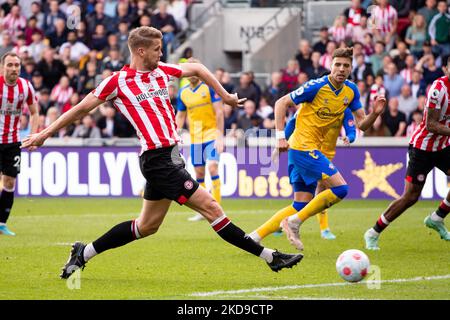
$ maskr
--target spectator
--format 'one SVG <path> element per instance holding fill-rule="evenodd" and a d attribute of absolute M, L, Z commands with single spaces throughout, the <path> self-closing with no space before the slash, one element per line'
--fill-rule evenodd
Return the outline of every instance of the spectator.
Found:
<path fill-rule="evenodd" d="M 79 94 L 76 92 L 75 91 L 71 97 L 70 97 L 68 102 L 63 106 L 61 112 L 62 114 L 68 111 L 76 105 L 81 101 Z"/>
<path fill-rule="evenodd" d="M 46 115 L 49 108 L 51 107 L 50 94 L 49 90 L 46 88 L 44 88 L 38 92 L 38 100 L 40 112 L 40 114 L 45 116 Z"/>
<path fill-rule="evenodd" d="M 358 42 L 365 43 L 367 42 L 366 37 L 366 35 L 370 35 L 372 36 L 370 39 L 372 43 L 374 41 L 373 40 L 372 32 L 368 27 L 367 21 L 368 21 L 367 17 L 362 15 L 361 19 L 360 24 L 356 26 L 351 27 L 347 32 L 349 35 L 350 39 L 354 42 Z M 369 47 L 373 46 L 371 42 Z"/>
<path fill-rule="evenodd" d="M 369 113 L 369 97 L 370 93 L 368 89 L 367 88 L 366 82 L 363 80 L 359 80 L 361 81 L 357 81 L 357 85 L 360 95 L 360 102 L 364 109 L 365 109 L 366 113 Z"/>
<path fill-rule="evenodd" d="M 387 68 L 387 73 L 384 77 L 384 85 L 389 94 L 390 97 L 396 97 L 400 96 L 401 88 L 405 82 L 403 78 L 398 73 L 396 65 L 394 63 L 390 63 Z"/>
<path fill-rule="evenodd" d="M 81 122 L 82 123 L 77 126 L 72 134 L 73 139 L 74 138 L 102 138 L 100 130 L 96 125 L 91 114 L 87 114 L 82 118 Z"/>
<path fill-rule="evenodd" d="M 278 71 L 276 71 L 271 74 L 271 82 L 264 92 L 264 96 L 265 96 L 269 105 L 274 106 L 274 105 L 276 101 L 287 93 L 287 89 L 286 85 L 282 82 L 282 73 Z"/>
<path fill-rule="evenodd" d="M 187 6 L 185 1 L 183 0 L 169 0 L 169 4 L 167 10 L 167 12 L 173 16 L 177 24 L 177 29 L 181 31 L 183 31 L 187 29 L 189 24 L 188 25 L 188 21 L 186 17 L 187 11 Z"/>
<path fill-rule="evenodd" d="M 76 7 L 80 8 L 80 2 L 78 1 L 70 0 L 66 0 L 59 4 L 59 10 L 64 13 L 66 17 L 68 17 L 76 15 L 77 13 L 76 9 L 73 8 Z"/>
<path fill-rule="evenodd" d="M 175 36 L 178 31 L 177 26 L 175 20 L 173 16 L 167 12 L 168 3 L 163 0 L 159 0 L 157 5 L 158 7 L 158 12 L 152 16 L 153 26 L 158 29 L 163 33 L 163 55 L 161 60 L 165 62 L 169 54 L 168 49 L 173 50 L 177 47 Z"/>
<path fill-rule="evenodd" d="M 97 125 L 101 132 L 101 137 L 106 138 L 118 137 L 122 136 L 121 127 L 121 123 L 119 119 L 116 115 L 116 111 L 114 107 L 110 105 L 108 105 L 103 108 L 103 113 L 102 111 L 103 116 L 97 121 Z"/>
<path fill-rule="evenodd" d="M 402 86 L 400 96 L 398 97 L 399 109 L 399 110 L 405 114 L 407 120 L 408 119 L 409 119 L 412 112 L 417 109 L 418 102 L 416 97 L 412 96 L 411 87 L 407 84 L 406 84 Z"/>
<path fill-rule="evenodd" d="M 427 54 L 429 55 L 424 55 L 418 62 L 416 65 L 416 70 L 417 70 L 423 73 L 423 79 L 425 83 L 426 86 L 430 85 L 434 82 L 433 81 L 440 77 L 444 75 L 442 69 L 437 67 L 435 61 L 433 54 Z"/>
<path fill-rule="evenodd" d="M 385 51 L 385 45 L 383 41 L 377 41 L 375 45 L 375 52 L 374 54 L 370 56 L 369 61 L 371 63 L 372 67 L 373 74 L 378 74 L 379 71 L 382 70 L 382 63 L 383 59 L 387 54 Z"/>
<path fill-rule="evenodd" d="M 145 0 L 138 0 L 136 4 L 133 2 L 130 3 L 131 7 L 131 10 L 133 18 L 132 27 L 137 27 L 137 22 L 139 21 L 139 17 L 143 15 L 152 15 L 152 11 L 147 1 Z"/>
<path fill-rule="evenodd" d="M 381 137 L 391 136 L 390 130 L 389 129 L 386 125 L 384 121 L 383 117 L 377 117 L 377 118 L 374 123 L 369 129 L 364 132 L 364 136 Z"/>
<path fill-rule="evenodd" d="M 281 71 L 282 73 L 282 82 L 285 87 L 286 87 L 287 91 L 291 91 L 297 87 L 297 83 L 298 76 L 300 72 L 298 61 L 294 59 L 290 59 L 289 61 L 288 59 L 287 67 Z"/>
<path fill-rule="evenodd" d="M 109 55 L 104 59 L 102 64 L 101 71 L 106 70 L 104 69 L 109 69 L 113 71 L 117 71 L 121 70 L 124 65 L 124 61 L 121 59 L 120 54 L 119 48 L 114 48 L 114 47 L 109 50 Z"/>
<path fill-rule="evenodd" d="M 312 65 L 311 58 L 311 51 L 310 44 L 308 40 L 300 40 L 299 43 L 299 52 L 296 54 L 295 59 L 297 60 L 299 68 L 303 70 L 307 68 Z"/>
<path fill-rule="evenodd" d="M 263 119 L 266 119 L 269 115 L 273 113 L 273 107 L 268 102 L 268 98 L 264 95 L 263 95 L 260 100 L 260 104 L 258 110 L 257 108 L 256 114 Z"/>
<path fill-rule="evenodd" d="M 361 21 L 363 17 L 367 17 L 366 11 L 365 9 L 361 7 L 361 1 L 359 0 L 352 0 L 351 3 L 351 7 L 345 9 L 343 13 L 343 14 L 346 18 L 347 25 L 352 29 L 355 27 L 360 26 Z"/>
<path fill-rule="evenodd" d="M 52 48 L 46 48 L 43 53 L 43 58 L 37 65 L 36 69 L 42 74 L 43 78 L 44 86 L 49 89 L 54 87 L 59 81 L 59 80 L 64 73 L 66 68 L 62 62 L 54 57 L 55 53 Z"/>
<path fill-rule="evenodd" d="M 105 25 L 100 24 L 95 26 L 95 33 L 92 35 L 91 48 L 98 51 L 102 51 L 103 50 L 107 47 L 108 43 Z"/>
<path fill-rule="evenodd" d="M 116 16 L 112 18 L 112 23 L 114 26 L 114 30 L 120 29 L 119 28 L 119 24 L 123 22 L 127 24 L 127 28 L 133 21 L 133 19 L 130 14 L 130 10 L 128 1 L 120 1 L 117 5 L 117 12 Z"/>
<path fill-rule="evenodd" d="M 41 3 L 37 1 L 35 1 L 31 4 L 30 9 L 31 7 L 31 16 L 36 18 L 37 22 L 37 26 L 40 30 L 44 30 L 41 28 L 43 27 L 44 19 L 44 14 L 41 8 Z"/>
<path fill-rule="evenodd" d="M 397 29 L 397 35 L 398 35 L 402 38 L 404 38 L 404 36 L 406 29 L 410 24 L 409 16 L 411 9 L 411 0 L 390 0 L 390 4 L 396 9 L 398 18 Z"/>
<path fill-rule="evenodd" d="M 375 79 L 375 83 L 371 85 L 370 89 L 369 100 L 369 112 L 373 111 L 372 110 L 373 104 L 374 103 L 377 96 L 382 95 L 386 95 L 386 89 L 384 83 L 384 79 L 383 74 L 384 73 L 380 72 L 376 75 Z"/>
<path fill-rule="evenodd" d="M 235 87 L 231 80 L 231 76 L 230 76 L 229 72 L 224 72 L 221 81 L 221 83 L 224 88 L 228 93 L 232 93 L 234 91 Z"/>
<path fill-rule="evenodd" d="M 412 74 L 412 78 L 410 83 L 409 84 L 411 88 L 412 94 L 412 96 L 418 98 L 419 96 L 426 95 L 426 85 L 422 78 L 422 74 L 419 70 L 414 70 Z"/>
<path fill-rule="evenodd" d="M 429 25 L 429 24 L 434 16 L 438 14 L 439 12 L 436 7 L 437 3 L 436 0 L 426 0 L 425 5 L 424 7 L 420 8 L 417 12 L 417 14 L 421 15 L 425 18 L 425 22 L 427 29 Z"/>
<path fill-rule="evenodd" d="M 49 11 L 45 13 L 43 20 L 43 25 L 42 23 L 41 29 L 44 30 L 45 34 L 50 34 L 56 31 L 56 24 L 58 19 L 60 19 L 64 21 L 64 26 L 66 18 L 65 14 L 59 9 L 59 2 L 56 0 L 51 0 L 49 3 Z"/>
<path fill-rule="evenodd" d="M 96 2 L 95 7 L 95 11 L 87 16 L 86 18 L 87 26 L 87 30 L 88 34 L 92 34 L 95 33 L 98 25 L 102 25 L 106 28 L 106 27 L 109 28 L 108 31 L 112 32 L 116 31 L 114 29 L 115 24 L 113 19 L 105 14 L 104 11 L 104 3 L 102 2 Z M 106 34 L 106 30 L 105 31 L 105 36 Z"/>
<path fill-rule="evenodd" d="M 50 99 L 54 105 L 59 109 L 57 110 L 62 110 L 62 108 L 69 100 L 72 95 L 73 95 L 74 91 L 69 85 L 69 80 L 67 76 L 62 76 L 60 79 L 59 83 L 55 86 L 53 88 L 50 95 Z"/>
<path fill-rule="evenodd" d="M 435 59 L 435 64 L 437 68 L 439 68 L 443 66 L 442 61 L 443 61 L 441 57 L 442 56 L 437 56 L 433 53 L 433 49 L 431 44 L 428 40 L 424 42 L 423 47 L 423 52 L 424 50 L 422 57 L 428 55 L 433 55 Z"/>
<path fill-rule="evenodd" d="M 35 70 L 36 65 L 32 57 L 22 61 L 24 66 L 21 70 L 20 77 L 25 79 L 31 82 L 33 74 Z"/>
<path fill-rule="evenodd" d="M 366 79 L 368 75 L 373 75 L 371 65 L 365 62 L 364 59 L 364 54 L 360 54 L 356 56 L 356 65 L 352 73 L 352 78 L 354 82 L 357 82 L 358 80 L 362 80 Z"/>
<path fill-rule="evenodd" d="M 83 43 L 89 47 L 91 46 L 91 34 L 88 34 L 87 30 L 87 26 L 85 22 L 86 21 L 81 20 L 78 24 L 78 28 L 76 30 L 78 41 L 79 41 Z"/>
<path fill-rule="evenodd" d="M 326 48 L 326 53 L 322 55 L 319 61 L 320 65 L 329 71 L 330 69 L 331 71 L 331 65 L 332 57 L 333 53 L 337 46 L 335 41 L 329 41 Z"/>
<path fill-rule="evenodd" d="M 296 88 L 297 88 L 306 83 L 309 79 L 308 75 L 304 72 L 300 72 L 297 78 L 297 84 Z"/>
<path fill-rule="evenodd" d="M 97 68 L 96 63 L 91 61 L 86 64 L 86 69 L 80 77 L 80 88 L 78 91 L 83 95 L 89 94 L 96 86 Z"/>
<path fill-rule="evenodd" d="M 247 72 L 243 72 L 240 77 L 239 83 L 240 83 L 239 87 L 236 90 L 236 92 L 240 98 L 246 98 L 253 101 L 256 105 L 256 102 L 258 98 L 258 94 L 256 88 L 250 83 L 252 82 L 251 77 Z"/>
<path fill-rule="evenodd" d="M 431 21 L 428 28 L 432 46 L 433 46 L 433 52 L 439 55 L 446 56 L 450 55 L 450 15 L 448 12 L 448 6 L 446 0 L 439 0 L 437 8 L 438 8 L 439 13 L 434 16 Z"/>
<path fill-rule="evenodd" d="M 383 114 L 383 118 L 386 125 L 389 129 L 391 136 L 400 137 L 405 135 L 406 131 L 406 117 L 404 113 L 399 110 L 399 102 L 397 98 L 393 97 L 389 99 L 388 108 Z"/>
<path fill-rule="evenodd" d="M 20 117 L 20 129 L 19 133 L 20 137 L 20 140 L 22 140 L 27 137 L 30 133 L 29 119 L 29 115 L 27 114 L 22 113 Z"/>
<path fill-rule="evenodd" d="M 143 14 L 145 15 L 140 16 L 138 24 L 139 28 L 141 26 L 146 26 L 150 27 L 151 25 L 151 19 L 150 15 Z"/>
<path fill-rule="evenodd" d="M 375 52 L 374 46 L 373 37 L 372 33 L 367 33 L 364 35 L 363 44 L 363 51 L 366 58 L 367 62 L 370 62 L 369 59 Z M 364 16 L 364 20 L 366 20 L 366 19 Z"/>
<path fill-rule="evenodd" d="M 377 0 L 378 5 L 374 6 L 374 8 L 371 13 L 372 25 L 376 27 L 372 30 L 374 30 L 374 34 L 376 41 L 385 41 L 387 51 L 390 51 L 394 44 L 396 39 L 397 26 L 398 20 L 397 11 L 394 7 L 390 5 L 388 0 Z"/>
<path fill-rule="evenodd" d="M 409 46 L 410 52 L 418 59 L 422 58 L 423 52 L 423 45 L 426 40 L 427 36 L 426 22 L 424 16 L 420 15 L 421 14 L 416 14 L 413 19 L 412 24 L 407 30 L 406 34 L 405 41 Z"/>
<path fill-rule="evenodd" d="M 55 27 L 53 32 L 47 33 L 46 31 L 46 36 L 49 41 L 50 46 L 55 49 L 58 50 L 62 44 L 66 42 L 67 40 L 67 32 L 66 23 L 64 19 L 62 19 L 58 18 L 55 23 Z"/>
<path fill-rule="evenodd" d="M 44 129 L 51 125 L 54 122 L 59 118 L 60 114 L 60 112 L 58 108 L 53 106 L 49 108 L 45 117 L 44 124 Z M 58 131 L 51 137 L 57 138 L 60 136 Z"/>
<path fill-rule="evenodd" d="M 257 93 L 257 96 L 255 102 L 257 106 L 259 106 L 259 102 L 261 97 L 262 92 L 261 88 L 257 83 L 255 80 L 255 76 L 253 71 L 249 70 L 251 71 L 246 72 L 249 74 L 251 81 L 250 85 L 254 87 Z"/>
<path fill-rule="evenodd" d="M 78 63 L 84 55 L 88 54 L 90 50 L 89 49 L 86 45 L 81 42 L 77 40 L 77 36 L 75 31 L 70 31 L 67 35 L 67 42 L 63 43 L 60 48 L 59 53 L 60 55 L 65 49 L 66 48 L 70 48 L 70 60 Z"/>
<path fill-rule="evenodd" d="M 225 104 L 224 105 L 224 127 L 225 133 L 224 131 L 225 136 L 235 137 L 236 135 L 237 124 L 238 118 L 237 113 L 234 108 L 229 105 Z"/>
<path fill-rule="evenodd" d="M 405 66 L 405 68 L 404 69 L 400 71 L 400 74 L 406 83 L 410 83 L 412 79 L 412 75 L 415 69 L 415 60 L 413 55 L 407 55 L 404 62 Z"/>
<path fill-rule="evenodd" d="M 35 70 L 32 75 L 32 77 L 31 82 L 36 92 L 39 92 L 43 90 L 44 89 L 43 80 L 42 74 L 39 71 Z"/>
<path fill-rule="evenodd" d="M 3 31 L 2 34 L 2 44 L 0 47 L 0 57 L 4 55 L 6 53 L 10 51 L 14 48 L 11 36 L 8 32 L 9 31 Z"/>
<path fill-rule="evenodd" d="M 16 41 L 18 36 L 23 35 L 24 29 L 26 28 L 27 24 L 26 18 L 21 14 L 21 9 L 19 5 L 13 5 L 9 14 L 4 18 L 2 23 L 2 27 L 9 32 L 11 36 L 12 42 Z"/>
<path fill-rule="evenodd" d="M 409 53 L 408 50 L 406 43 L 400 40 L 397 44 L 397 50 L 392 50 L 394 51 L 390 53 L 396 52 L 393 56 L 393 61 L 395 64 L 397 68 L 397 70 L 401 70 L 405 68 L 406 67 L 405 60 Z"/>
<path fill-rule="evenodd" d="M 37 27 L 37 21 L 36 17 L 33 16 L 29 18 L 27 25 L 24 32 L 26 43 L 27 47 L 28 46 L 33 42 L 33 34 L 37 32 L 38 33 L 43 37 L 44 33 L 43 32 L 40 28 Z"/>
<path fill-rule="evenodd" d="M 117 9 L 119 0 L 104 0 L 104 6 L 105 4 L 104 11 L 105 15 L 111 17 L 111 20 L 115 18 L 116 16 Z"/>
<path fill-rule="evenodd" d="M 77 91 L 79 87 L 79 73 L 78 64 L 76 63 L 72 63 L 68 65 L 66 69 L 66 74 L 68 78 L 69 82 L 69 86 L 73 88 L 75 90 L 73 91 Z"/>
<path fill-rule="evenodd" d="M 255 115 L 256 115 L 256 105 L 254 101 L 252 100 L 246 100 L 244 103 L 244 111 L 238 118 L 237 127 L 240 129 L 244 130 L 244 132 L 253 127 L 254 119 L 251 118 Z"/>
<path fill-rule="evenodd" d="M 313 47 L 313 51 L 316 51 L 321 53 L 319 54 L 324 54 L 326 51 L 326 47 L 328 43 L 329 40 L 328 27 L 322 27 L 319 32 L 319 41 L 315 43 Z"/>
<path fill-rule="evenodd" d="M 42 36 L 40 32 L 34 32 L 32 36 L 32 43 L 27 47 L 30 55 L 34 60 L 36 63 L 40 62 L 42 58 L 42 54 L 44 50 L 47 46 L 43 43 L 42 38 Z"/>
<path fill-rule="evenodd" d="M 415 110 L 411 115 L 412 120 L 410 124 L 408 126 L 406 131 L 406 135 L 407 137 L 411 137 L 414 132 L 419 126 L 423 119 L 423 114 L 419 110 Z"/>
<path fill-rule="evenodd" d="M 307 75 L 309 79 L 314 79 L 322 77 L 322 76 L 328 72 L 328 70 L 322 66 L 320 65 L 320 61 L 321 53 L 317 51 L 314 51 L 311 55 L 312 66 L 310 67 L 304 70 Z"/>
<path fill-rule="evenodd" d="M 118 40 L 118 44 L 120 48 L 120 51 L 122 59 L 127 63 L 129 62 L 129 58 L 130 54 L 127 41 L 128 41 L 128 39 L 129 29 L 128 31 L 129 26 L 127 22 L 121 21 L 118 26 L 118 31 L 116 34 Z"/>
<path fill-rule="evenodd" d="M 345 42 L 348 37 L 346 26 L 346 17 L 342 15 L 340 15 L 335 18 L 333 25 L 328 31 L 330 35 L 331 39 L 337 43 Z"/>

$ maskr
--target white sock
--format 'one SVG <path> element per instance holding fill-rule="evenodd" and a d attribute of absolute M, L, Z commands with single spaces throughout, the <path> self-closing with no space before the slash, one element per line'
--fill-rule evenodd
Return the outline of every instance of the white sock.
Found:
<path fill-rule="evenodd" d="M 97 253 L 94 248 L 92 243 L 89 243 L 84 249 L 83 255 L 84 257 L 84 261 L 86 262 L 96 255 L 97 255 Z"/>
<path fill-rule="evenodd" d="M 381 234 L 379 233 L 372 228 L 368 230 L 368 232 L 370 236 L 375 237 L 377 237 Z"/>
<path fill-rule="evenodd" d="M 299 215 L 295 214 L 288 217 L 288 222 L 294 224 L 301 225 L 302 221 L 301 220 L 298 216 Z"/>
<path fill-rule="evenodd" d="M 262 238 L 259 235 L 256 230 L 252 232 L 248 235 L 252 240 L 254 240 L 255 242 L 259 242 L 257 243 L 261 242 Z"/>
<path fill-rule="evenodd" d="M 262 252 L 259 257 L 260 257 L 266 261 L 266 262 L 271 263 L 273 261 L 273 257 L 272 253 L 275 252 L 274 250 L 266 248 L 264 248 Z"/>
<path fill-rule="evenodd" d="M 0 223 L 0 226 L 6 226 L 6 223 Z"/>
<path fill-rule="evenodd" d="M 437 215 L 436 211 L 432 213 L 430 217 L 431 217 L 431 220 L 438 222 L 443 222 L 444 219 L 438 215 Z"/>

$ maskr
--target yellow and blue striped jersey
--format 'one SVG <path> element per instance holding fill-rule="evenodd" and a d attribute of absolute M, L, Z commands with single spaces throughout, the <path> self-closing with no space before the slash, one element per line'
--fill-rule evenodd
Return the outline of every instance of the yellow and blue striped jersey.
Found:
<path fill-rule="evenodd" d="M 353 82 L 346 80 L 340 89 L 336 89 L 330 81 L 328 75 L 324 77 L 308 81 L 307 83 L 290 93 L 290 97 L 295 104 L 300 105 L 294 131 L 289 140 L 289 144 L 290 148 L 302 151 L 321 150 L 326 138 L 333 140 L 338 137 L 342 124 L 345 110 L 348 108 L 353 112 L 361 108 L 360 95 L 357 87 Z"/>
<path fill-rule="evenodd" d="M 177 107 L 178 111 L 187 111 L 189 125 L 189 129 L 191 137 L 191 143 L 202 143 L 217 139 L 217 130 L 216 113 L 212 104 L 222 99 L 215 93 L 213 89 L 208 87 L 205 83 L 201 82 L 197 87 L 192 88 L 188 85 L 180 89 L 178 96 Z"/>

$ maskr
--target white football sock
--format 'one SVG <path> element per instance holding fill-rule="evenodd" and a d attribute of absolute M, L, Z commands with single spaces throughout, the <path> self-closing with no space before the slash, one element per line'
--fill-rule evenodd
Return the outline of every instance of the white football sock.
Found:
<path fill-rule="evenodd" d="M 273 257 L 272 253 L 275 252 L 274 250 L 266 248 L 264 248 L 262 252 L 259 257 L 260 257 L 266 261 L 266 262 L 271 263 L 273 261 Z"/>
<path fill-rule="evenodd" d="M 295 214 L 288 217 L 288 221 L 290 224 L 294 224 L 301 225 L 302 221 L 301 220 L 298 216 L 299 215 Z"/>
<path fill-rule="evenodd" d="M 368 230 L 370 231 L 368 232 L 370 236 L 375 237 L 377 237 L 381 234 L 379 233 L 372 228 Z"/>
<path fill-rule="evenodd" d="M 443 222 L 444 219 L 438 215 L 437 215 L 436 211 L 432 213 L 430 217 L 431 217 L 431 220 L 438 222 Z"/>
<path fill-rule="evenodd" d="M 97 253 L 94 248 L 92 243 L 89 243 L 84 249 L 83 253 L 84 259 L 85 263 L 86 262 L 96 255 L 97 255 Z"/>
<path fill-rule="evenodd" d="M 259 235 L 256 230 L 252 232 L 248 235 L 252 240 L 254 240 L 255 242 L 259 242 L 257 243 L 261 242 L 262 238 Z"/>

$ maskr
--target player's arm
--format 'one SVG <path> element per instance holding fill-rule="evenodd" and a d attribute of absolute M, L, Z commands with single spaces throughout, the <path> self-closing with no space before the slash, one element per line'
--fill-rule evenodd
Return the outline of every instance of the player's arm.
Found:
<path fill-rule="evenodd" d="M 426 124 L 426 129 L 430 132 L 439 135 L 450 136 L 450 128 L 439 122 L 440 113 L 440 109 L 433 109 L 429 108 L 427 113 Z"/>
<path fill-rule="evenodd" d="M 35 103 L 33 103 L 28 106 L 29 107 L 30 115 L 30 134 L 32 134 L 36 133 L 39 125 L 39 108 L 37 104 Z"/>
<path fill-rule="evenodd" d="M 344 127 L 346 137 L 344 139 L 344 143 L 346 140 L 349 144 L 354 142 L 356 138 L 356 129 L 354 123 L 354 118 L 352 113 L 350 109 L 347 108 L 344 113 L 343 127 Z"/>
<path fill-rule="evenodd" d="M 54 122 L 48 127 L 42 131 L 38 133 L 33 134 L 24 139 L 22 144 L 22 148 L 28 148 L 34 146 L 40 147 L 44 143 L 46 139 L 50 137 L 56 132 L 72 123 L 76 120 L 81 118 L 88 113 L 104 102 L 104 101 L 96 97 L 93 93 L 89 93 L 82 101 L 61 116 Z"/>
<path fill-rule="evenodd" d="M 203 64 L 199 63 L 183 63 L 179 65 L 182 71 L 181 77 L 197 76 L 217 93 L 223 100 L 227 104 L 233 107 L 242 107 L 244 102 L 245 102 L 246 98 L 239 99 L 237 94 L 231 94 L 227 92 L 216 78 Z"/>
<path fill-rule="evenodd" d="M 363 108 L 361 107 L 353 111 L 353 115 L 358 128 L 363 131 L 368 130 L 373 124 L 378 116 L 382 114 L 385 108 L 386 103 L 386 99 L 384 95 L 378 95 L 375 100 L 372 112 L 366 115 Z M 359 103 L 359 93 L 357 98 Z"/>
<path fill-rule="evenodd" d="M 288 140 L 294 131 L 295 129 L 296 120 L 298 113 L 297 111 L 294 116 L 287 122 L 284 130 L 286 139 Z"/>
<path fill-rule="evenodd" d="M 183 129 L 185 122 L 187 114 L 187 108 L 182 99 L 181 94 L 181 89 L 178 94 L 177 103 L 177 112 L 175 121 L 176 121 L 177 130 L 180 132 Z"/>
<path fill-rule="evenodd" d="M 291 98 L 291 94 L 287 94 L 281 98 L 276 101 L 274 109 L 275 109 L 275 124 L 276 134 L 277 148 L 279 152 L 283 152 L 288 150 L 289 146 L 286 137 L 284 129 L 285 127 L 285 123 L 286 113 L 290 105 L 291 106 L 295 106 L 294 102 Z"/>

